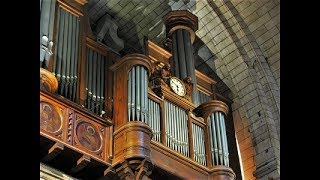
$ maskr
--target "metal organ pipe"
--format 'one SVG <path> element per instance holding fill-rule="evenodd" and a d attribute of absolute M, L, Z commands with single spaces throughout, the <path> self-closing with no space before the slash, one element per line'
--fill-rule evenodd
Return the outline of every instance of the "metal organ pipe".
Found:
<path fill-rule="evenodd" d="M 88 76 L 89 78 L 87 86 L 88 88 L 88 93 L 87 100 L 88 98 L 87 108 L 90 109 L 92 108 L 91 104 L 93 103 L 91 103 L 92 99 L 92 73 L 93 69 L 92 71 L 93 67 L 92 69 L 93 64 L 92 66 L 93 62 L 93 52 L 90 48 L 89 50 L 89 55 L 90 59 L 88 59 Z"/>
<path fill-rule="evenodd" d="M 225 166 L 229 166 L 229 161 L 228 154 L 229 156 L 228 149 L 228 145 L 227 141 L 226 130 L 224 116 L 221 112 L 219 112 L 220 120 L 221 120 L 222 132 L 223 141 L 224 153 Z"/>
<path fill-rule="evenodd" d="M 57 13 L 57 21 L 56 44 L 54 60 L 53 67 L 53 72 L 57 79 L 59 84 L 59 88 L 58 93 L 75 102 L 76 91 L 77 71 L 78 52 L 79 44 L 79 28 L 80 24 L 79 22 L 79 18 L 60 7 L 59 6 Z M 48 33 L 53 35 L 53 30 L 51 26 L 53 27 L 53 20 L 49 22 L 50 29 Z M 49 40 L 51 40 L 53 36 L 49 35 Z M 54 12 L 54 7 L 51 7 L 51 11 Z M 50 2 L 53 3 L 53 1 Z"/>
<path fill-rule="evenodd" d="M 79 43 L 79 39 L 80 25 L 79 18 L 74 16 L 74 21 L 76 25 L 75 36 L 74 34 L 75 38 L 75 47 L 74 45 L 75 50 L 74 54 L 75 58 L 74 73 L 74 77 L 73 90 L 73 95 L 72 100 L 75 101 L 76 93 L 77 81 L 78 83 L 77 78 L 77 69 L 78 59 Z"/>
<path fill-rule="evenodd" d="M 90 110 L 94 112 L 94 110 L 96 106 L 97 97 L 96 94 L 97 94 L 96 89 L 97 83 L 96 85 L 97 76 L 96 72 L 97 68 L 97 52 L 94 51 L 93 54 L 93 66 L 92 77 L 93 75 L 92 82 L 92 103 L 91 108 Z"/>
<path fill-rule="evenodd" d="M 100 89 L 101 95 L 101 100 L 99 112 L 100 113 L 102 114 L 102 112 L 104 108 L 104 102 L 105 96 L 104 98 L 104 93 L 105 85 L 104 87 L 105 77 L 105 62 L 106 60 L 104 56 L 103 57 L 101 61 L 101 68 L 100 66 L 101 72 L 101 79 L 100 77 L 101 85 L 101 91 Z"/>
<path fill-rule="evenodd" d="M 69 90 L 69 94 L 67 98 L 73 100 L 73 94 L 75 90 L 74 89 L 74 84 L 75 68 L 76 68 L 75 65 L 75 48 L 71 48 L 71 57 L 70 74 L 70 79 Z M 71 16 L 72 20 L 72 27 L 71 44 L 72 42 L 71 47 L 75 47 L 75 36 L 76 34 L 74 33 L 76 28 L 76 20 L 75 16 Z"/>
<path fill-rule="evenodd" d="M 65 11 L 64 11 L 59 8 L 58 14 L 60 15 L 60 21 L 58 23 L 58 29 L 59 29 L 57 33 L 58 42 L 57 43 L 58 45 L 56 49 L 56 56 L 55 60 L 57 64 L 56 75 L 59 84 L 61 83 L 61 75 L 62 57 L 62 52 L 63 46 L 62 48 L 63 40 L 63 35 L 64 23 L 64 19 Z M 59 85 L 59 90 L 61 88 Z"/>
<path fill-rule="evenodd" d="M 213 112 L 210 117 L 210 124 L 209 122 L 210 128 L 209 126 L 210 132 L 210 138 L 212 154 L 212 159 L 213 165 L 220 165 L 229 166 L 228 149 L 228 144 L 227 140 L 225 122 L 224 118 L 224 114 L 222 112 L 216 111 L 218 112 Z"/>
<path fill-rule="evenodd" d="M 97 90 L 96 88 L 97 95 L 96 93 L 97 98 L 96 107 L 94 109 L 95 111 L 94 112 L 98 114 L 100 114 L 99 109 L 101 101 L 100 98 L 101 94 L 100 93 L 101 83 L 100 85 L 101 70 L 100 65 L 101 67 L 101 58 L 102 58 L 100 54 L 98 54 L 97 65 Z"/>
<path fill-rule="evenodd" d="M 214 152 L 213 150 L 214 154 L 212 155 L 216 158 L 214 158 L 216 161 L 211 160 L 213 161 L 213 165 L 219 165 L 219 157 L 218 153 L 217 138 L 216 130 L 215 121 L 215 117 L 213 112 L 211 115 L 210 124 L 211 122 L 212 132 L 211 131 L 210 136 L 213 140 L 211 141 L 215 142 L 213 144 Z"/>
<path fill-rule="evenodd" d="M 62 61 L 62 73 L 61 86 L 60 93 L 62 96 L 65 90 L 66 76 L 66 68 L 67 54 L 68 32 L 69 17 L 70 15 L 67 11 L 65 14 L 65 25 L 64 23 L 65 28 L 63 30 L 63 38 Z"/>
<path fill-rule="evenodd" d="M 128 120 L 130 123 L 131 119 L 131 100 L 132 102 L 131 98 L 132 94 L 131 96 L 132 91 L 131 93 L 132 83 L 132 78 L 131 80 L 132 76 L 132 71 L 133 70 L 129 71 L 128 76 L 128 84 L 127 82 L 128 86 L 128 106 L 127 104 L 128 108 Z"/>
<path fill-rule="evenodd" d="M 219 117 L 217 112 L 215 112 L 215 122 L 217 133 L 218 146 L 219 162 L 221 166 L 223 163 L 223 155 L 222 142 L 221 137 L 220 126 L 220 122 Z"/>
<path fill-rule="evenodd" d="M 132 76 L 131 81 L 132 79 L 131 88 L 132 91 L 131 96 L 131 109 L 132 115 L 131 119 L 132 118 L 131 120 L 134 120 L 135 118 L 135 113 L 136 115 L 135 108 L 136 104 L 135 97 L 136 96 L 135 91 L 136 85 L 135 78 L 136 80 L 135 76 L 136 78 L 135 73 L 136 75 L 135 71 L 135 67 L 133 67 L 131 71 Z"/>
<path fill-rule="evenodd" d="M 188 157 L 189 157 L 188 135 L 187 122 L 188 118 L 187 114 L 184 109 L 180 108 L 180 107 L 175 105 L 170 102 L 166 101 L 164 101 L 165 111 L 165 118 L 166 138 L 167 142 L 166 146 L 167 146 L 180 153 Z M 159 125 L 159 132 L 160 130 L 160 123 Z M 159 140 L 160 138 L 160 133 L 159 135 Z"/>
<path fill-rule="evenodd" d="M 59 59 L 58 53 L 59 45 L 60 44 L 56 43 L 55 54 L 54 52 L 55 56 L 53 64 L 53 73 L 58 79 L 57 72 L 57 68 L 58 70 L 57 66 L 59 65 L 57 65 L 60 60 Z M 58 10 L 57 15 L 57 25 L 58 27 L 56 28 L 60 28 L 61 24 L 60 15 L 61 17 L 61 11 Z M 60 29 L 58 29 L 56 33 L 56 38 L 58 43 L 59 41 L 60 36 L 61 36 L 59 32 L 60 32 Z"/>
<path fill-rule="evenodd" d="M 180 74 L 180 78 L 183 79 L 187 77 L 187 72 L 185 58 L 185 54 L 183 38 L 183 34 L 181 29 L 180 29 L 173 33 L 177 33 L 178 50 L 179 60 Z"/>
<path fill-rule="evenodd" d="M 136 100 L 136 119 L 134 120 L 140 121 L 140 80 L 141 82 L 140 75 L 140 67 L 138 66 L 134 67 L 136 68 L 136 87 L 135 85 L 136 91 L 136 96 L 135 94 Z"/>
<path fill-rule="evenodd" d="M 148 91 L 147 93 L 148 83 L 147 71 L 144 67 L 136 66 L 135 66 L 129 71 L 128 76 L 128 108 L 131 108 L 130 110 L 128 109 L 128 113 L 132 113 L 130 114 L 132 115 L 128 116 L 128 121 L 133 121 L 131 120 L 140 121 L 149 124 L 148 113 L 149 109 L 148 104 L 149 104 L 148 97 Z"/>
<path fill-rule="evenodd" d="M 164 100 L 165 112 L 165 127 L 166 133 L 165 131 L 166 141 L 166 146 L 170 147 L 169 144 L 169 119 L 168 115 L 169 115 L 168 111 L 169 111 L 168 107 L 168 103 L 165 101 Z"/>
<path fill-rule="evenodd" d="M 211 123 L 212 121 L 211 115 L 209 118 L 210 118 L 209 123 L 209 134 L 210 138 L 208 139 L 210 139 L 210 143 L 211 147 L 210 146 L 211 152 L 212 164 L 215 165 L 214 159 L 215 161 L 215 156 L 214 151 L 215 153 L 214 144 L 213 146 L 214 142 L 212 135 L 213 130 L 212 127 Z"/>
<path fill-rule="evenodd" d="M 66 58 L 66 76 L 65 89 L 64 96 L 68 98 L 68 93 L 70 82 L 70 72 L 71 56 L 71 45 L 72 29 L 72 16 L 70 15 L 69 14 L 68 19 L 69 22 L 67 27 L 68 33 L 67 37 Z"/>
<path fill-rule="evenodd" d="M 176 33 L 173 33 L 172 41 L 173 51 L 174 66 L 175 72 L 175 76 L 179 77 L 180 79 L 180 71 L 178 54 L 177 41 L 177 37 Z"/>
<path fill-rule="evenodd" d="M 195 161 L 196 161 L 203 165 L 206 165 L 205 150 L 204 133 L 204 132 L 203 128 L 195 124 L 192 124 L 193 137 L 194 153 L 194 157 Z"/>
<path fill-rule="evenodd" d="M 156 108 L 155 119 L 156 119 L 154 123 L 155 123 L 156 131 L 157 132 L 156 137 L 156 141 L 160 142 L 161 131 L 160 130 L 160 122 L 161 124 L 160 119 L 160 105 L 158 103 L 154 103 Z M 150 112 L 149 113 L 150 115 Z"/>

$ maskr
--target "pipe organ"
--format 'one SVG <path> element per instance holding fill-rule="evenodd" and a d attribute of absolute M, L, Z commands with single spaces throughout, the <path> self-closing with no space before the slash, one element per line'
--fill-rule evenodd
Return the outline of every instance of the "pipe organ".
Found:
<path fill-rule="evenodd" d="M 66 146 L 69 151 L 77 151 L 75 166 L 70 171 L 77 176 L 77 172 L 86 171 L 93 167 L 97 169 L 92 177 L 82 176 L 79 172 L 79 177 L 86 179 L 111 178 L 117 176 L 121 179 L 137 179 L 152 178 L 152 168 L 159 168 L 184 179 L 235 179 L 235 174 L 229 166 L 229 155 L 225 124 L 229 108 L 224 102 L 212 99 L 213 95 L 211 88 L 215 81 L 194 69 L 194 59 L 192 53 L 192 46 L 197 28 L 197 18 L 188 11 L 177 11 L 169 12 L 164 18 L 166 24 L 168 37 L 172 43 L 172 54 L 150 41 L 147 45 L 147 54 L 129 54 L 121 57 L 99 43 L 85 30 L 82 16 L 83 12 L 81 0 L 76 1 L 77 9 L 68 2 L 72 0 L 51 1 L 41 1 L 41 33 L 48 36 L 48 40 L 54 42 L 54 52 L 47 71 L 42 70 L 42 81 L 49 81 L 45 86 L 55 86 L 41 95 L 47 109 L 41 111 L 43 117 L 47 117 L 44 111 L 49 111 L 48 106 L 55 110 L 62 108 L 62 112 L 56 111 L 59 115 L 59 121 L 62 125 L 58 135 L 53 132 L 46 132 L 46 129 L 41 129 L 42 136 L 58 143 L 43 152 L 48 152 L 61 146 Z M 181 84 L 175 88 L 184 88 L 185 93 L 178 94 L 169 83 L 171 78 L 176 78 Z M 60 156 L 49 157 L 46 161 Z M 173 61 L 170 66 L 170 57 Z M 171 74 L 171 65 L 174 69 Z M 63 147 L 58 150 L 63 152 Z M 51 145 L 47 143 L 46 148 Z"/>
<path fill-rule="evenodd" d="M 61 7 L 58 7 L 57 13 L 56 24 L 57 24 L 56 31 L 55 53 L 54 57 L 53 68 L 53 72 L 57 78 L 59 85 L 58 93 L 71 100 L 75 101 L 77 89 L 77 84 L 78 78 L 77 73 L 79 49 L 80 27 L 79 17 L 72 13 Z"/>
<path fill-rule="evenodd" d="M 87 97 L 86 102 L 86 106 L 84 106 L 94 113 L 99 115 L 103 114 L 104 106 L 105 92 L 104 94 L 105 82 L 105 62 L 106 60 L 104 56 L 98 52 L 88 47 L 87 46 L 86 52 L 87 50 L 86 67 L 86 93 Z"/>
<path fill-rule="evenodd" d="M 212 161 L 214 165 L 220 165 L 229 166 L 228 149 L 228 144 L 227 140 L 225 124 L 224 115 L 222 112 L 218 111 L 212 113 L 209 118 L 210 137 L 211 147 L 211 151 Z"/>
<path fill-rule="evenodd" d="M 148 99 L 148 107 L 149 121 L 148 125 L 151 127 L 153 135 L 152 139 L 158 142 L 161 142 L 161 124 L 160 126 L 161 120 L 161 109 L 160 104 L 149 98 Z"/>
<path fill-rule="evenodd" d="M 140 66 L 135 66 L 129 71 L 128 78 L 128 83 L 127 87 L 128 87 L 127 93 L 128 101 L 128 121 L 134 121 L 134 120 L 143 122 L 147 124 L 151 124 L 149 123 L 148 102 L 148 96 L 147 92 L 148 88 L 148 80 L 147 71 L 144 67 Z"/>
<path fill-rule="evenodd" d="M 185 110 L 174 104 L 168 101 L 164 101 L 165 120 L 166 130 L 165 134 L 166 136 L 166 146 L 167 146 L 180 153 L 187 157 L 191 156 L 190 155 L 189 151 L 188 134 L 188 129 L 187 124 L 188 120 L 188 116 Z"/>
<path fill-rule="evenodd" d="M 193 139 L 194 151 L 194 160 L 200 163 L 201 164 L 206 166 L 205 146 L 205 142 L 204 129 L 198 125 L 194 124 L 192 124 Z"/>

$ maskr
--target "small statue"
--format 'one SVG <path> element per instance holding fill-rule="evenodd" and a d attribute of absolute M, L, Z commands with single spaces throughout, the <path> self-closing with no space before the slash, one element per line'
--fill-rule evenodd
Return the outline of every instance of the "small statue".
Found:
<path fill-rule="evenodd" d="M 40 67 L 48 67 L 49 63 L 49 60 L 52 54 L 53 54 L 51 50 L 52 50 L 53 43 L 52 41 L 48 42 L 48 40 L 47 36 L 43 35 L 45 36 L 42 36 L 41 42 L 40 55 Z M 44 64 L 43 62 L 44 60 Z"/>
<path fill-rule="evenodd" d="M 186 95 L 185 97 L 190 100 L 191 100 L 191 98 L 193 90 L 193 86 L 194 86 L 192 82 L 192 78 L 191 77 L 187 77 L 183 79 L 184 84 L 185 82 L 186 91 Z"/>
<path fill-rule="evenodd" d="M 168 86 L 167 83 L 171 76 L 170 69 L 171 68 L 170 64 L 165 64 L 161 67 L 159 66 L 160 62 L 157 62 L 155 65 L 154 71 L 152 76 L 151 81 L 153 81 L 156 86 L 157 87 L 161 85 Z"/>

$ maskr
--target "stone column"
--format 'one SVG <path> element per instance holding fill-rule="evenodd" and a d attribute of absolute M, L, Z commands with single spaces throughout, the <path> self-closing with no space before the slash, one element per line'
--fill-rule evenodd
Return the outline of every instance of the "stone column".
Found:
<path fill-rule="evenodd" d="M 191 77 L 194 85 L 192 96 L 193 103 L 197 106 L 199 105 L 199 94 L 196 87 L 197 81 L 195 74 L 195 66 L 193 53 L 193 49 L 192 45 L 195 39 L 195 32 L 198 28 L 198 18 L 194 15 L 188 11 L 184 10 L 175 10 L 177 11 L 172 11 L 168 13 L 163 17 L 166 27 L 166 31 L 167 39 L 172 42 L 170 47 L 173 55 L 173 61 L 172 65 L 174 70 L 173 75 L 179 77 L 180 79 L 184 79 L 187 77 Z"/>

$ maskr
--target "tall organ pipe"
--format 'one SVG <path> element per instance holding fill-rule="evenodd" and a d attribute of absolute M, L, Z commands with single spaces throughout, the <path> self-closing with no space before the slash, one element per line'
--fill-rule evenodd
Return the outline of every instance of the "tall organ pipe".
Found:
<path fill-rule="evenodd" d="M 228 149 L 226 130 L 225 124 L 224 115 L 222 112 L 216 111 L 218 112 L 213 112 L 210 117 L 210 121 L 209 126 L 210 124 L 210 138 L 212 153 L 212 161 L 213 165 L 222 165 L 229 166 Z"/>
<path fill-rule="evenodd" d="M 173 42 L 172 46 L 173 44 L 173 55 L 174 63 L 175 75 L 180 78 L 179 61 L 178 55 L 177 40 L 176 33 L 173 33 L 172 44 Z"/>
<path fill-rule="evenodd" d="M 78 51 L 79 43 L 79 18 L 60 7 L 58 7 L 57 13 L 57 17 L 56 21 L 57 23 L 56 40 L 56 44 L 54 60 L 53 65 L 53 72 L 57 78 L 59 84 L 59 88 L 58 93 L 73 101 L 75 101 L 76 92 L 77 70 Z M 52 28 L 49 28 L 49 34 L 53 34 Z M 48 26 L 53 26 L 51 19 Z M 55 11 L 53 7 L 51 7 L 51 11 Z M 50 40 L 53 38 L 49 35 Z M 49 1 L 52 3 L 54 1 Z"/>
<path fill-rule="evenodd" d="M 74 84 L 75 68 L 76 70 L 75 63 L 75 48 L 71 48 L 71 58 L 70 75 L 71 73 L 70 78 L 69 92 L 68 98 L 73 100 L 73 95 L 75 92 L 74 88 Z M 76 28 L 76 18 L 75 16 L 71 16 L 72 18 L 72 31 L 71 46 L 74 47 L 75 47 L 75 40 L 76 36 L 75 32 Z"/>
<path fill-rule="evenodd" d="M 54 60 L 55 59 L 53 63 L 53 74 L 58 78 L 57 74 L 58 64 L 59 60 L 60 62 L 60 57 L 62 57 L 58 55 L 58 50 L 60 46 L 59 45 L 59 40 L 61 35 L 60 31 L 61 21 L 60 15 L 61 17 L 61 12 L 62 11 L 58 10 L 57 15 L 57 23 L 58 21 L 57 25 L 59 29 L 58 29 L 56 33 L 56 37 L 58 44 L 56 44 L 55 52 L 55 56 Z"/>
<path fill-rule="evenodd" d="M 92 82 L 92 100 L 93 98 L 91 108 L 90 110 L 94 112 L 94 110 L 96 106 L 97 99 L 96 94 L 97 94 L 96 89 L 97 83 L 96 85 L 97 76 L 96 72 L 97 68 L 97 56 L 98 56 L 97 52 L 94 51 L 93 54 L 93 66 L 92 77 L 93 75 Z"/>
<path fill-rule="evenodd" d="M 89 79 L 88 82 L 88 109 L 91 109 L 92 108 L 91 104 L 92 106 L 91 100 L 92 102 L 92 69 L 93 57 L 92 59 L 93 55 L 93 52 L 90 48 L 89 53 L 90 59 L 88 59 L 88 68 L 89 66 L 88 71 L 89 69 L 88 74 Z"/>
<path fill-rule="evenodd" d="M 65 14 L 65 23 L 64 25 L 65 27 L 63 31 L 63 40 L 62 61 L 62 72 L 61 89 L 60 93 L 62 96 L 65 90 L 66 76 L 66 71 L 67 55 L 67 51 L 68 35 L 68 31 L 69 17 L 70 15 L 67 11 Z"/>
<path fill-rule="evenodd" d="M 75 54 L 74 52 L 75 57 L 74 76 L 75 74 L 74 78 L 73 91 L 73 95 L 72 100 L 75 101 L 76 94 L 77 80 L 78 79 L 77 76 L 77 71 L 78 57 L 79 43 L 79 39 L 80 25 L 79 18 L 75 18 L 76 25 L 75 38 L 75 44 L 74 49 L 75 47 Z"/>
<path fill-rule="evenodd" d="M 184 79 L 185 78 L 187 77 L 187 72 L 185 58 L 184 44 L 183 39 L 183 34 L 181 29 L 180 29 L 173 33 L 177 33 L 178 50 L 179 58 L 180 74 L 180 78 Z"/>
<path fill-rule="evenodd" d="M 147 92 L 148 84 L 147 72 L 145 68 L 143 67 L 138 66 L 134 66 L 129 72 L 128 77 L 128 89 L 128 106 L 132 109 L 127 113 L 131 113 L 130 118 L 128 121 L 134 120 L 139 121 L 141 121 L 148 124 L 148 110 L 149 112 L 148 103 L 148 96 Z"/>
<path fill-rule="evenodd" d="M 101 65 L 100 70 L 101 68 L 101 79 L 100 77 L 101 83 L 101 100 L 99 113 L 101 113 L 101 115 L 104 108 L 104 99 L 105 99 L 104 95 L 104 91 L 105 87 L 104 89 L 105 75 L 105 57 L 103 57 L 101 61 Z"/>
<path fill-rule="evenodd" d="M 67 27 L 68 33 L 67 37 L 66 58 L 66 78 L 65 89 L 64 96 L 68 98 L 68 91 L 70 84 L 70 72 L 71 56 L 71 49 L 72 49 L 71 45 L 72 29 L 72 15 L 69 15 L 68 18 L 68 22 L 69 22 Z"/>
<path fill-rule="evenodd" d="M 56 55 L 55 61 L 57 61 L 57 68 L 56 72 L 57 72 L 56 76 L 59 83 L 60 85 L 61 81 L 61 74 L 62 58 L 63 40 L 63 31 L 64 27 L 65 13 L 66 12 L 61 9 L 59 9 L 59 13 L 61 18 L 60 17 L 58 34 L 58 45 L 56 49 L 57 52 Z M 62 86 L 59 86 L 59 90 L 61 87 Z"/>
<path fill-rule="evenodd" d="M 133 70 L 131 70 L 130 72 L 129 70 L 128 77 L 128 120 L 130 123 L 131 119 L 131 102 L 132 104 L 131 95 L 132 81 L 131 77 L 132 79 L 132 74 Z"/>
<path fill-rule="evenodd" d="M 136 78 L 135 73 L 136 75 L 135 71 L 135 67 L 133 67 L 131 71 L 132 71 L 132 81 L 131 86 L 132 86 L 131 90 L 132 88 L 131 100 L 132 116 L 132 120 L 135 120 L 135 113 L 136 115 L 135 109 L 136 103 L 135 99 L 136 93 L 135 95 L 136 90 L 135 92 L 136 85 L 135 78 L 136 80 L 135 76 Z"/>
<path fill-rule="evenodd" d="M 100 113 L 99 110 L 100 105 L 101 101 L 100 100 L 101 96 L 100 89 L 101 88 L 100 85 L 101 87 L 100 81 L 101 83 L 100 79 L 101 75 L 101 67 L 100 69 L 101 63 L 101 59 L 102 57 L 99 53 L 97 61 L 97 101 L 96 105 L 97 104 L 95 108 L 95 113 L 99 114 Z"/>

